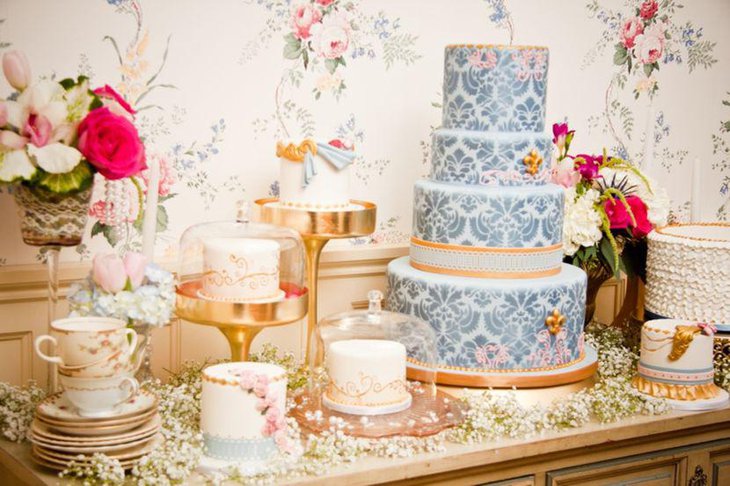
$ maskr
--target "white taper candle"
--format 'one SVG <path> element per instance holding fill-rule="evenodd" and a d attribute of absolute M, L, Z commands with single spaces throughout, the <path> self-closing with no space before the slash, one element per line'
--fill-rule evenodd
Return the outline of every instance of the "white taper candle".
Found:
<path fill-rule="evenodd" d="M 154 158 L 147 158 L 148 170 L 148 181 L 147 192 L 145 200 L 145 210 L 142 229 L 142 253 L 147 257 L 148 261 L 153 261 L 154 257 L 154 248 L 156 235 L 157 223 L 160 167 L 158 161 Z"/>
<path fill-rule="evenodd" d="M 701 175 L 700 160 L 699 158 L 695 158 L 692 165 L 691 184 L 690 217 L 690 222 L 699 222 L 701 219 L 701 210 L 700 206 L 701 192 Z"/>

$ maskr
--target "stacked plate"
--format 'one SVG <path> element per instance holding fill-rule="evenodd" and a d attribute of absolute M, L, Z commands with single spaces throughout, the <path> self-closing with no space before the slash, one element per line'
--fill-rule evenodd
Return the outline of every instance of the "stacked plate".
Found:
<path fill-rule="evenodd" d="M 89 461 L 93 454 L 99 452 L 119 460 L 123 467 L 129 469 L 143 456 L 147 454 L 164 440 L 160 432 L 161 420 L 157 410 L 157 398 L 149 392 L 141 391 L 138 395 L 121 405 L 113 416 L 101 418 L 89 418 L 80 416 L 64 397 L 62 393 L 51 396 L 39 404 L 30 430 L 33 458 L 37 463 L 52 469 L 63 470 L 73 460 L 77 462 Z M 84 455 L 85 459 L 79 460 L 78 455 Z"/>

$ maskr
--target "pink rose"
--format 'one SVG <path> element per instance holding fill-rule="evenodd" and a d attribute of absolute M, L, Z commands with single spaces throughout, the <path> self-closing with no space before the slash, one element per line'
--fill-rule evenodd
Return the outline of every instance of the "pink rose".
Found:
<path fill-rule="evenodd" d="M 137 190 L 133 184 L 125 184 L 127 205 L 125 205 L 128 210 L 126 214 L 119 215 L 123 221 L 116 221 L 115 224 L 116 225 L 126 222 L 135 222 L 139 214 L 139 198 Z M 107 219 L 109 213 L 114 212 L 114 203 L 100 198 L 89 207 L 89 216 L 96 218 L 101 224 L 108 225 L 112 222 Z"/>
<path fill-rule="evenodd" d="M 576 170 L 574 161 L 570 158 L 566 158 L 561 161 L 555 161 L 551 170 L 551 182 L 567 188 L 575 186 L 581 179 L 581 174 Z"/>
<path fill-rule="evenodd" d="M 129 252 L 125 254 L 123 261 L 124 267 L 130 283 L 132 290 L 138 288 L 144 280 L 145 276 L 145 270 L 148 262 L 146 257 L 143 254 L 135 252 Z"/>
<path fill-rule="evenodd" d="M 626 21 L 621 31 L 621 36 L 622 44 L 628 49 L 633 48 L 635 44 L 635 40 L 638 35 L 642 34 L 644 30 L 644 26 L 642 22 L 637 16 Z"/>
<path fill-rule="evenodd" d="M 117 255 L 113 253 L 107 254 L 99 254 L 94 257 L 92 265 L 92 280 L 105 291 L 114 294 L 124 289 L 127 281 L 127 276 L 122 259 Z"/>
<path fill-rule="evenodd" d="M 321 17 L 321 12 L 315 6 L 308 4 L 298 5 L 293 7 L 291 15 L 290 24 L 293 30 L 294 36 L 299 39 L 308 39 L 311 35 L 310 31 L 313 25 L 320 21 Z"/>
<path fill-rule="evenodd" d="M 0 128 L 5 126 L 6 125 L 8 120 L 7 107 L 4 100 L 0 100 Z"/>
<path fill-rule="evenodd" d="M 636 224 L 632 227 L 632 235 L 636 238 L 642 238 L 647 235 L 652 231 L 652 225 L 648 218 L 648 210 L 646 204 L 637 196 L 628 196 L 626 199 L 631 209 Z"/>
<path fill-rule="evenodd" d="M 631 217 L 629 213 L 621 200 L 612 198 L 610 198 L 604 202 L 604 206 L 610 225 L 610 229 L 627 229 L 631 224 Z"/>
<path fill-rule="evenodd" d="M 24 90 L 31 82 L 31 75 L 30 66 L 27 58 L 23 52 L 14 50 L 6 52 L 3 56 L 2 65 L 4 74 L 10 85 L 14 88 L 20 91 Z"/>
<path fill-rule="evenodd" d="M 252 390 L 256 384 L 256 374 L 249 370 L 243 370 L 240 376 L 240 386 L 243 390 L 248 391 Z"/>
<path fill-rule="evenodd" d="M 260 398 L 264 398 L 268 393 L 269 383 L 268 377 L 264 375 L 258 376 L 255 384 L 253 390 L 256 396 Z"/>
<path fill-rule="evenodd" d="M 101 100 L 105 106 L 109 108 L 115 114 L 131 119 L 136 112 L 120 94 L 107 84 L 102 87 L 92 90 Z"/>
<path fill-rule="evenodd" d="M 324 18 L 321 23 L 314 25 L 311 30 L 312 34 L 312 48 L 319 56 L 328 59 L 335 59 L 344 55 L 348 48 L 349 44 L 349 38 L 351 27 L 349 22 L 343 13 L 338 12 L 330 15 Z"/>
<path fill-rule="evenodd" d="M 266 411 L 266 412 L 265 416 L 267 421 L 276 424 L 278 421 L 281 413 L 278 407 L 274 406 L 270 406 Z"/>
<path fill-rule="evenodd" d="M 79 136 L 78 147 L 81 152 L 88 160 L 106 179 L 115 180 L 134 175 L 147 168 L 145 161 L 145 150 L 134 125 L 127 119 L 113 113 L 106 107 L 101 107 L 90 112 L 79 125 L 78 132 Z"/>
<path fill-rule="evenodd" d="M 323 7 L 326 7 L 334 3 L 336 1 L 334 0 L 316 0 L 316 3 Z"/>
<path fill-rule="evenodd" d="M 665 41 L 664 25 L 658 23 L 653 25 L 635 39 L 635 54 L 642 64 L 652 64 L 658 61 L 662 57 Z"/>
<path fill-rule="evenodd" d="M 639 13 L 641 18 L 647 20 L 651 19 L 657 13 L 658 9 L 658 2 L 655 0 L 646 0 L 641 4 Z"/>
<path fill-rule="evenodd" d="M 30 114 L 23 128 L 23 135 L 24 135 L 30 138 L 31 143 L 37 147 L 43 147 L 50 141 L 53 130 L 51 123 L 45 116 L 36 114 Z"/>
<path fill-rule="evenodd" d="M 263 412 L 269 408 L 277 405 L 278 395 L 274 392 L 270 390 L 268 394 L 263 398 L 258 401 L 256 408 L 258 411 Z"/>

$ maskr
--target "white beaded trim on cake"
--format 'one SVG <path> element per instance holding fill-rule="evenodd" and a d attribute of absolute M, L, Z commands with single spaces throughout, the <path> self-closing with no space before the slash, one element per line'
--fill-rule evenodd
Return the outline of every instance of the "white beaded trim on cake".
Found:
<path fill-rule="evenodd" d="M 542 248 L 470 248 L 456 245 L 434 244 L 412 237 L 410 251 L 410 259 L 414 267 L 434 268 L 443 273 L 458 275 L 478 274 L 482 272 L 486 276 L 499 276 L 512 277 L 544 275 L 559 272 L 562 259 L 562 245 Z"/>

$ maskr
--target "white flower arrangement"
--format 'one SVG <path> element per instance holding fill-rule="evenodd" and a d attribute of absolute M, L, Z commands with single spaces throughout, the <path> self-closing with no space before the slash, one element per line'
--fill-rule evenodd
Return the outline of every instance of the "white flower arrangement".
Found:
<path fill-rule="evenodd" d="M 596 386 L 578 392 L 546 407 L 520 405 L 515 394 L 499 395 L 489 391 L 468 392 L 463 399 L 468 407 L 464 421 L 459 426 L 430 437 L 395 437 L 383 439 L 365 439 L 345 435 L 343 420 L 332 419 L 328 430 L 318 435 L 310 434 L 304 437 L 295 418 L 287 417 L 287 436 L 297 449 L 271 462 L 266 473 L 251 477 L 234 470 L 227 476 L 219 474 L 207 478 L 213 485 L 231 481 L 262 483 L 274 483 L 301 476 L 320 476 L 328 473 L 333 467 L 353 462 L 364 457 L 404 458 L 423 453 L 442 451 L 447 441 L 458 443 L 477 443 L 504 438 L 526 438 L 540 433 L 579 427 L 594 419 L 604 424 L 639 414 L 653 415 L 666 413 L 670 408 L 665 401 L 648 398 L 635 391 L 629 382 L 635 371 L 637 355 L 623 345 L 621 333 L 615 329 L 600 327 L 587 334 L 587 341 L 596 348 L 599 356 L 599 366 Z M 203 442 L 199 429 L 201 382 L 201 370 L 211 363 L 186 365 L 165 384 L 158 381 L 145 384 L 160 398 L 160 412 L 165 443 L 143 458 L 126 478 L 128 483 L 141 485 L 168 485 L 181 483 L 195 471 L 204 452 Z M 35 405 L 44 395 L 36 387 L 23 389 L 0 383 L 0 420 L 3 435 L 11 440 L 23 440 L 32 420 Z M 118 484 L 122 479 L 120 462 L 98 453 L 88 459 L 81 455 L 60 477 L 81 479 L 87 484 Z M 253 359 L 273 361 L 286 367 L 288 375 L 299 388 L 307 383 L 307 374 L 290 353 L 280 357 L 273 346 L 268 346 Z M 296 406 L 291 399 L 287 407 Z"/>

